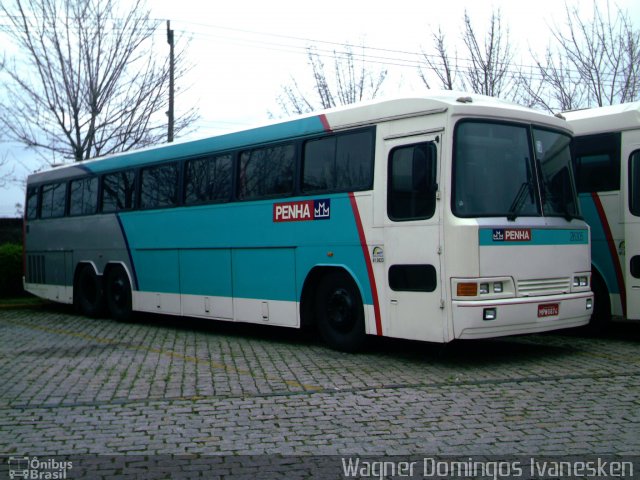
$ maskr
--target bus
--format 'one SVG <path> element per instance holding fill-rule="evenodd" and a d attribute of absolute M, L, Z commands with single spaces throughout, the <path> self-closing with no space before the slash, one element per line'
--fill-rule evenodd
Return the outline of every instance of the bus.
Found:
<path fill-rule="evenodd" d="M 127 319 L 135 312 L 149 312 L 299 328 L 314 325 L 331 348 L 356 351 L 368 335 L 438 342 L 529 333 L 585 325 L 589 320 L 594 301 L 590 288 L 590 237 L 587 224 L 581 219 L 570 159 L 571 130 L 564 120 L 492 98 L 444 93 L 429 97 L 380 100 L 324 111 L 228 134 L 108 156 L 29 175 L 25 202 L 25 289 L 38 296 L 77 306 L 84 315 L 95 316 L 106 310 L 115 319 Z"/>
<path fill-rule="evenodd" d="M 573 143 L 573 159 L 576 181 L 582 212 L 591 229 L 592 237 L 592 287 L 595 297 L 593 324 L 594 329 L 602 329 L 612 319 L 640 320 L 640 102 L 623 104 L 562 113 L 576 134 Z"/>

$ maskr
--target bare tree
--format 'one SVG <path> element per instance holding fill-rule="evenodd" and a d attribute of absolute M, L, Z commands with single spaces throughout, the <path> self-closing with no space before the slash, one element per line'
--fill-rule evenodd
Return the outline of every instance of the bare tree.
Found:
<path fill-rule="evenodd" d="M 431 84 L 427 72 L 433 72 L 436 76 L 440 83 L 441 88 L 447 90 L 454 90 L 456 87 L 456 77 L 458 70 L 456 54 L 455 53 L 453 59 L 449 56 L 444 34 L 440 26 L 437 32 L 432 32 L 432 39 L 434 43 L 435 53 L 429 54 L 423 50 L 422 55 L 422 60 L 426 65 L 427 73 L 424 68 L 420 67 L 418 70 L 419 76 L 427 88 L 431 88 Z"/>
<path fill-rule="evenodd" d="M 169 72 L 167 55 L 160 59 L 154 47 L 154 34 L 160 25 L 159 21 L 151 19 L 144 0 L 135 0 L 124 9 L 114 0 L 8 0 L 0 3 L 0 11 L 8 19 L 7 34 L 20 52 L 12 60 L 3 62 L 1 75 L 4 91 L 0 101 L 0 124 L 8 139 L 38 150 L 50 164 L 61 156 L 78 161 L 89 158 L 161 142 L 166 137 L 166 116 Z M 192 108 L 176 121 L 176 133 L 187 127 L 196 114 Z M 178 67 L 175 78 L 180 78 L 186 71 Z M 178 54 L 177 66 L 182 64 L 182 56 Z"/>
<path fill-rule="evenodd" d="M 640 99 L 640 31 L 634 28 L 628 13 L 617 7 L 613 12 L 608 1 L 603 12 L 594 0 L 592 18 L 585 18 L 584 8 L 571 7 L 565 4 L 565 28 L 555 26 L 551 29 L 555 43 L 547 48 L 544 60 L 536 60 L 540 81 L 546 88 L 542 88 L 531 81 L 529 87 L 529 93 L 533 102 L 551 111 L 608 105 L 633 101 Z"/>
<path fill-rule="evenodd" d="M 423 64 L 419 69 L 419 75 L 426 87 L 431 88 L 430 79 L 434 74 L 442 88 L 450 90 L 456 89 L 467 90 L 476 93 L 513 99 L 518 95 L 518 68 L 514 63 L 515 49 L 510 40 L 509 31 L 502 23 L 500 10 L 492 12 L 486 34 L 480 35 L 475 29 L 467 10 L 464 14 L 464 28 L 461 38 L 463 49 L 462 58 L 458 58 L 457 50 L 452 56 L 441 27 L 436 32 L 432 32 L 433 53 L 423 53 L 422 59 Z"/>
<path fill-rule="evenodd" d="M 292 76 L 289 83 L 282 87 L 282 91 L 276 100 L 284 115 L 301 114 L 317 110 L 330 108 L 341 105 L 348 105 L 359 101 L 376 98 L 387 75 L 387 68 L 372 69 L 367 63 L 365 55 L 356 55 L 351 46 L 347 46 L 344 51 L 332 51 L 333 67 L 332 71 L 325 66 L 322 55 L 316 47 L 308 47 L 307 52 L 308 63 L 310 67 L 314 86 L 307 88 L 300 84 L 296 78 Z"/>
<path fill-rule="evenodd" d="M 501 20 L 501 11 L 493 11 L 490 19 L 488 29 L 483 41 L 479 38 L 474 29 L 470 17 L 466 11 L 464 15 L 465 30 L 464 31 L 463 40 L 469 55 L 469 64 L 465 71 L 464 80 L 466 86 L 476 93 L 497 97 L 512 98 L 516 92 L 518 76 L 514 74 L 514 52 L 513 45 L 510 41 L 508 28 L 503 27 Z"/>

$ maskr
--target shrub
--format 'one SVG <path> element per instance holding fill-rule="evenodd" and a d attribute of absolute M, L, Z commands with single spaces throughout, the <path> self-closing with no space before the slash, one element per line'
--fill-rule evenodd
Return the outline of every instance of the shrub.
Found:
<path fill-rule="evenodd" d="M 22 282 L 22 253 L 23 249 L 22 245 L 13 243 L 0 244 L 0 296 L 7 297 L 22 295 L 24 292 Z"/>

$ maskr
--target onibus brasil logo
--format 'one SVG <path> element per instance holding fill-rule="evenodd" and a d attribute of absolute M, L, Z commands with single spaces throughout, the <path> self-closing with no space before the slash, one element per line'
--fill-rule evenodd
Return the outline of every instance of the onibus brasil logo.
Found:
<path fill-rule="evenodd" d="M 57 460 L 53 458 L 41 459 L 37 457 L 19 456 L 12 456 L 8 457 L 9 477 L 11 479 L 19 478 L 36 480 L 49 480 L 66 479 L 68 470 L 73 468 L 72 461 L 67 461 Z"/>

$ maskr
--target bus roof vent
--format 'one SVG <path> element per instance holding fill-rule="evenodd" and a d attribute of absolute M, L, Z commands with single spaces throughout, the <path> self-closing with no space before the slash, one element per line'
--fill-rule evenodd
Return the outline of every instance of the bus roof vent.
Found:
<path fill-rule="evenodd" d="M 457 102 L 462 103 L 472 103 L 472 98 L 469 96 L 465 96 L 467 97 L 460 97 L 456 99 Z"/>

